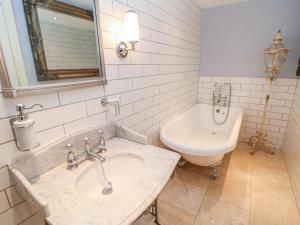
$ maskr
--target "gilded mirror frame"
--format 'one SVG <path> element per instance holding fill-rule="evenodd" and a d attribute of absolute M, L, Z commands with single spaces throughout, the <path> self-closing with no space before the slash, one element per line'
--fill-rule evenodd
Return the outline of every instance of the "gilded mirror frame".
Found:
<path fill-rule="evenodd" d="M 2 44 L 0 40 L 0 79 L 2 86 L 2 91 L 5 97 L 14 97 L 14 93 L 12 92 L 10 88 L 6 88 L 12 86 L 9 78 L 8 71 L 6 65 L 4 56 L 2 48 Z"/>
<path fill-rule="evenodd" d="M 23 0 L 26 20 L 31 44 L 38 81 L 56 80 L 74 78 L 79 78 L 98 77 L 104 80 L 104 61 L 102 45 L 101 39 L 101 35 L 99 29 L 98 19 L 97 12 L 95 14 L 95 20 L 93 11 L 83 9 L 61 2 L 54 0 Z M 93 21 L 96 25 L 96 29 L 98 46 L 97 49 L 100 62 L 99 63 L 99 68 L 85 69 L 58 69 L 52 70 L 48 69 L 42 36 L 40 26 L 37 7 L 43 8 L 65 14 L 84 19 Z"/>

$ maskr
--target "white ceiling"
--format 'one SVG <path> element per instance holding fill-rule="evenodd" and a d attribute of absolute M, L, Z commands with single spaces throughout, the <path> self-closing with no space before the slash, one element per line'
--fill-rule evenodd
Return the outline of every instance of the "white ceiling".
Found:
<path fill-rule="evenodd" d="M 234 4 L 250 1 L 252 0 L 193 0 L 202 8 L 208 8 L 220 6 Z"/>

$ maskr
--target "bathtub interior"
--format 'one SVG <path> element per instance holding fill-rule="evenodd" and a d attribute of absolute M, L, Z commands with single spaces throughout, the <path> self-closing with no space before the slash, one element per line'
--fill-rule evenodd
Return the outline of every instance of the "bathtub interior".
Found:
<path fill-rule="evenodd" d="M 225 124 L 221 125 L 215 124 L 212 117 L 212 106 L 210 105 L 198 104 L 198 105 L 189 110 L 183 114 L 167 125 L 165 129 L 165 133 L 168 137 L 169 140 L 173 140 L 178 145 L 194 147 L 196 148 L 200 146 L 207 149 L 216 148 L 223 146 L 224 148 L 224 143 L 228 143 L 233 137 L 233 132 L 236 132 L 235 126 L 239 126 L 237 123 L 237 118 L 240 118 L 240 114 L 242 113 L 241 109 L 233 107 L 230 108 L 230 113 L 227 120 Z M 219 121 L 227 116 L 221 112 L 226 112 L 227 109 L 220 107 L 220 112 L 216 118 Z"/>

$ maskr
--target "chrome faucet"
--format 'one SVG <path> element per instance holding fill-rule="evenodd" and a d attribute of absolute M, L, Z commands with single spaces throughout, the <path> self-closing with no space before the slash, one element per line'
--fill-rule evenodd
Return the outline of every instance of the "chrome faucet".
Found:
<path fill-rule="evenodd" d="M 92 147 L 88 138 L 87 137 L 83 139 L 85 143 L 84 148 L 84 152 L 78 155 L 73 151 L 73 146 L 70 142 L 66 145 L 67 157 L 67 168 L 71 170 L 75 169 L 78 167 L 79 163 L 82 159 L 89 158 L 94 158 L 100 161 L 100 162 L 104 162 L 106 158 L 96 153 L 103 153 L 107 151 L 107 149 L 104 137 L 104 132 L 100 130 L 98 131 L 99 135 L 99 142 L 97 146 L 93 147 Z"/>
<path fill-rule="evenodd" d="M 103 134 L 105 133 L 101 130 L 97 132 L 100 134 L 99 140 L 99 144 L 95 147 L 94 148 L 91 146 L 89 138 L 87 137 L 83 139 L 85 143 L 84 146 L 84 152 L 77 156 L 72 149 L 73 145 L 72 144 L 68 144 L 66 145 L 67 153 L 67 164 L 68 169 L 72 170 L 77 168 L 80 160 L 83 158 L 85 159 L 88 158 L 92 158 L 98 160 L 98 166 L 100 166 L 101 172 L 105 182 L 105 186 L 102 190 L 102 193 L 105 195 L 111 194 L 113 192 L 113 188 L 112 184 L 107 178 L 104 169 L 103 162 L 105 162 L 105 157 L 102 156 L 96 153 L 97 151 L 102 153 L 106 151 L 106 145 L 105 140 Z"/>
<path fill-rule="evenodd" d="M 223 86 L 227 85 L 231 87 L 229 83 L 219 84 L 221 83 L 216 83 L 214 84 L 213 97 L 213 105 L 218 106 L 220 106 L 227 107 L 228 103 L 228 98 L 227 96 L 223 96 L 222 90 L 223 88 Z"/>
<path fill-rule="evenodd" d="M 99 137 L 99 142 L 97 146 L 97 148 L 101 154 L 102 153 L 107 152 L 107 149 L 105 140 L 104 135 L 104 131 L 100 130 L 98 131 Z"/>
<path fill-rule="evenodd" d="M 72 170 L 77 168 L 78 166 L 78 158 L 72 149 L 73 147 L 73 145 L 69 143 L 69 144 L 66 145 L 67 155 L 67 164 L 68 169 Z"/>
<path fill-rule="evenodd" d="M 89 138 L 84 138 L 85 146 L 85 151 L 88 157 L 97 159 L 98 160 L 101 162 L 104 162 L 105 160 L 106 159 L 102 156 L 95 153 L 95 149 L 92 148 L 90 142 L 89 143 Z"/>
<path fill-rule="evenodd" d="M 88 157 L 94 158 L 98 160 L 100 163 L 102 174 L 103 177 L 105 182 L 105 186 L 102 190 L 102 193 L 105 195 L 111 194 L 113 191 L 112 183 L 107 179 L 105 171 L 103 166 L 103 162 L 105 162 L 105 158 L 102 156 L 95 153 L 95 149 L 92 148 L 89 141 L 89 138 L 84 138 L 85 144 L 85 151 Z M 104 140 L 102 136 L 101 136 L 100 140 Z M 102 134 L 103 134 L 103 132 L 99 132 Z M 100 141 L 100 145 L 102 146 Z M 105 145 L 105 142 L 104 143 Z"/>

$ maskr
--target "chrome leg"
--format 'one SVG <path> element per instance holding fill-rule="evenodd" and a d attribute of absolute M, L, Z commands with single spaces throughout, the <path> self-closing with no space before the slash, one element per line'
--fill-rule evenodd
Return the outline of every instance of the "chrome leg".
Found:
<path fill-rule="evenodd" d="M 180 167 L 183 167 L 187 162 L 185 159 L 181 158 L 178 163 L 179 168 Z"/>
<path fill-rule="evenodd" d="M 219 168 L 218 170 L 219 164 L 214 164 L 216 165 L 213 165 L 209 167 L 211 171 L 211 178 L 215 180 L 216 179 L 219 177 Z"/>
<path fill-rule="evenodd" d="M 172 173 L 170 178 L 173 179 L 175 178 L 175 171 L 172 172 L 174 173 Z"/>

